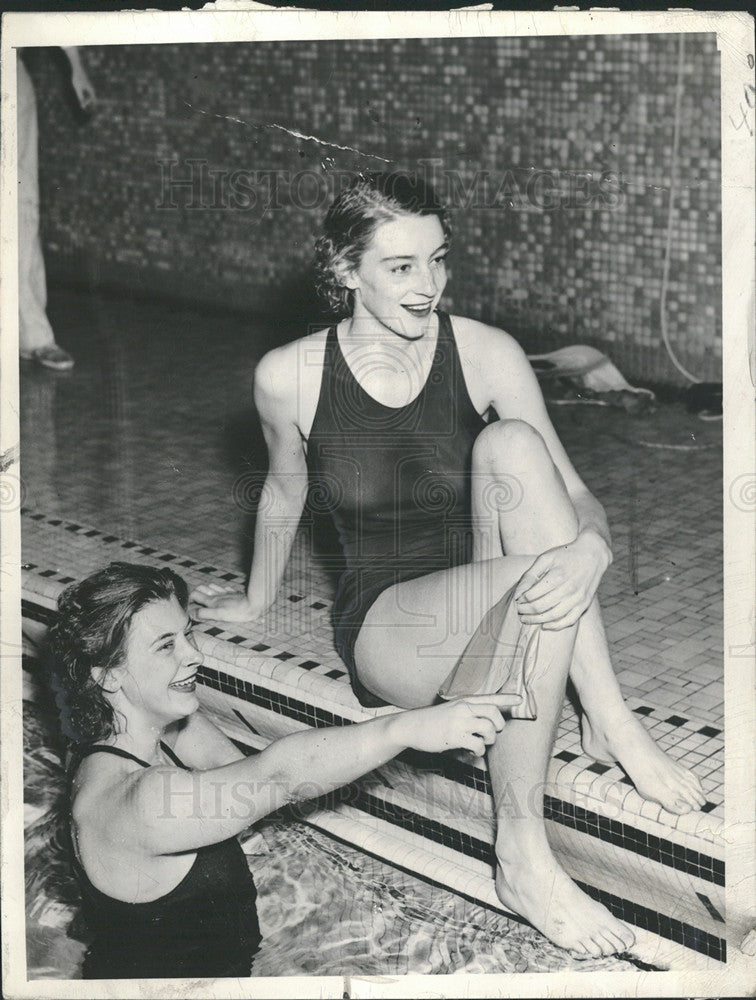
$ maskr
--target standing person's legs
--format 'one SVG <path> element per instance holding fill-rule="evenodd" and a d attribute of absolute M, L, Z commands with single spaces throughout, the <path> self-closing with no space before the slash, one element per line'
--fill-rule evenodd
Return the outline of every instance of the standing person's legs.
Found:
<path fill-rule="evenodd" d="M 53 331 L 46 314 L 47 297 L 45 268 L 39 233 L 38 138 L 36 99 L 32 82 L 21 58 L 17 60 L 18 70 L 18 190 L 19 318 L 19 354 L 24 358 L 37 360 L 41 365 L 58 370 L 67 370 L 73 366 L 73 359 L 56 344 Z"/>
<path fill-rule="evenodd" d="M 542 813 L 547 770 L 559 720 L 578 627 L 574 626 L 557 631 L 540 629 L 537 672 L 532 685 L 539 716 L 535 723 L 512 719 L 489 750 L 488 761 L 497 818 L 497 892 L 502 901 L 524 915 L 556 943 L 595 955 L 628 948 L 634 939 L 631 931 L 578 889 L 554 858 L 548 843 Z M 486 428 L 476 443 L 473 461 L 473 515 L 478 533 L 486 530 L 492 513 L 485 497 L 496 496 L 490 487 L 504 476 L 515 489 L 517 502 L 503 504 L 494 525 L 508 554 L 535 554 L 571 541 L 578 531 L 577 518 L 562 481 L 537 432 L 519 421 L 500 421 Z"/>
<path fill-rule="evenodd" d="M 500 421 L 486 428 L 476 444 L 473 489 L 473 512 L 476 528 L 476 554 L 485 556 L 522 553 L 538 553 L 574 540 L 577 530 L 577 518 L 561 478 L 540 435 L 528 425 L 518 421 Z M 640 794 L 679 814 L 701 807 L 706 802 L 697 776 L 662 753 L 625 703 L 613 669 L 597 599 L 591 605 L 578 622 L 570 673 L 581 703 L 584 750 L 598 759 L 617 760 L 626 769 Z M 495 506 L 496 483 L 502 496 L 520 502 L 504 503 L 500 512 Z"/>

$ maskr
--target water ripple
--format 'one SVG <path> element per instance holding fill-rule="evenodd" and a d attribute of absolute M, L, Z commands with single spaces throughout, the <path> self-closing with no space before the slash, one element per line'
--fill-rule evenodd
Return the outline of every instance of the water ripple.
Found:
<path fill-rule="evenodd" d="M 269 823 L 260 828 L 269 853 L 249 859 L 259 890 L 259 916 L 265 938 L 255 969 L 257 975 L 370 975 L 547 972 L 568 969 L 580 971 L 634 971 L 632 964 L 615 958 L 580 961 L 548 942 L 535 929 L 471 903 L 447 891 L 425 883 L 299 823 Z"/>

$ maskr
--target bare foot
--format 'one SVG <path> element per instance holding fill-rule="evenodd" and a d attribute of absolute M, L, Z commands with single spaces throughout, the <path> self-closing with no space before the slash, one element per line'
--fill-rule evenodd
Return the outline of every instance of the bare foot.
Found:
<path fill-rule="evenodd" d="M 634 784 L 637 791 L 642 797 L 657 803 L 670 812 L 678 814 L 684 814 L 701 808 L 707 802 L 699 780 L 692 771 L 674 761 L 659 748 L 637 718 L 627 709 L 626 716 L 611 727 L 611 735 L 593 728 L 584 712 L 582 719 L 582 747 L 585 753 L 594 759 L 608 763 L 619 762 Z"/>
<path fill-rule="evenodd" d="M 598 958 L 627 951 L 634 944 L 635 936 L 629 927 L 614 917 L 605 907 L 582 892 L 557 863 L 548 847 L 528 853 L 519 852 L 525 863 L 514 863 L 498 854 L 499 862 L 496 879 L 497 894 L 504 905 L 526 919 L 552 942 L 582 958 Z M 508 855 L 512 854 L 513 843 L 509 839 L 505 849 Z"/>

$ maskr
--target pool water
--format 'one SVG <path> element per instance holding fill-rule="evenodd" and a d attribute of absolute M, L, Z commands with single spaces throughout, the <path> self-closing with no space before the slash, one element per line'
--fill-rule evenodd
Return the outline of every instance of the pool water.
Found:
<path fill-rule="evenodd" d="M 637 971 L 634 964 L 619 958 L 579 961 L 543 938 L 536 930 L 400 871 L 297 820 L 276 817 L 258 824 L 242 839 L 258 889 L 258 910 L 264 940 L 253 971 L 256 976 L 314 975 L 371 975 L 476 973 L 550 972 L 568 969 L 587 971 Z M 78 909 L 78 892 L 68 869 L 59 818 L 64 774 L 54 712 L 46 705 L 24 701 L 24 752 L 27 912 L 27 961 L 29 978 L 78 978 L 88 936 Z"/>
<path fill-rule="evenodd" d="M 259 837 L 268 853 L 249 859 L 260 892 L 259 915 L 266 938 L 254 970 L 260 975 L 281 975 L 289 971 L 309 975 L 359 974 L 540 972 L 567 969 L 634 969 L 629 963 L 614 959 L 589 963 L 575 960 L 527 926 L 430 885 L 298 823 L 290 825 L 272 824 L 264 827 Z"/>

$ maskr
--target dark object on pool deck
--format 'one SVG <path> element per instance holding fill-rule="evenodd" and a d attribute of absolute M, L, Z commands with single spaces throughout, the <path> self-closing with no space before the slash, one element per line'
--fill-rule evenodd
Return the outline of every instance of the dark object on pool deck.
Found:
<path fill-rule="evenodd" d="M 721 382 L 700 382 L 689 386 L 683 391 L 682 396 L 689 413 L 697 413 L 702 419 L 714 419 L 723 415 L 723 386 Z"/>

